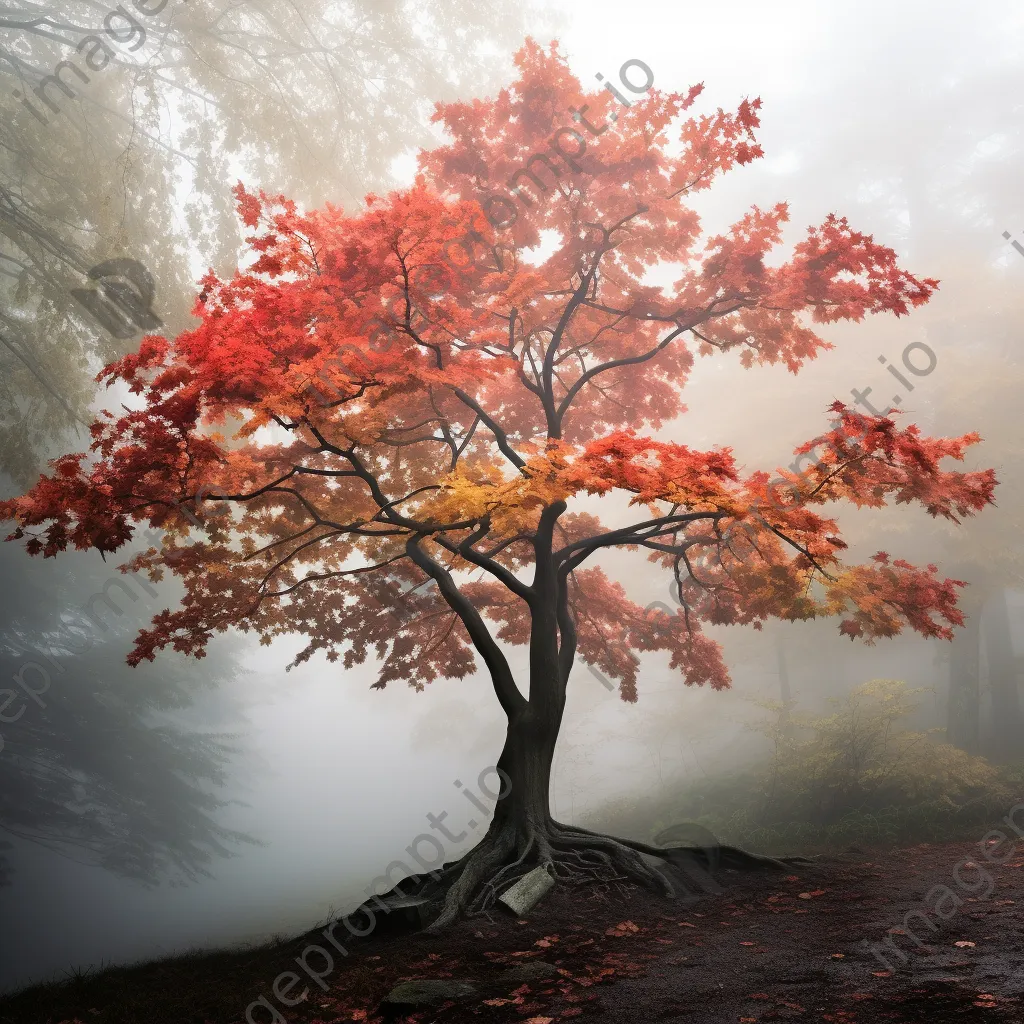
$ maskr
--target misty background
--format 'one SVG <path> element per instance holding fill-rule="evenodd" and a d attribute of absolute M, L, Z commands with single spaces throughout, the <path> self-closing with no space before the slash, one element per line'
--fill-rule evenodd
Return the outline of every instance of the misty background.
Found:
<path fill-rule="evenodd" d="M 955 530 L 917 509 L 845 511 L 840 518 L 855 561 L 882 549 L 972 583 L 960 600 L 970 619 L 953 644 L 903 636 L 868 647 L 838 636 L 837 621 L 774 625 L 763 630 L 712 628 L 735 680 L 732 692 L 688 690 L 658 657 L 644 660 L 637 705 L 625 704 L 582 664 L 576 667 L 554 769 L 553 814 L 576 823 L 649 803 L 762 757 L 770 740 L 748 726 L 761 714 L 753 700 L 794 700 L 799 711 L 821 714 L 864 681 L 883 677 L 926 688 L 912 719 L 965 751 L 1006 763 L 1022 748 L 1019 684 L 1024 650 L 1020 322 L 1024 309 L 1023 201 L 1024 10 L 1010 0 L 975 3 L 864 2 L 849 9 L 810 2 L 622 5 L 606 2 L 511 5 L 495 0 L 312 0 L 299 8 L 283 0 L 189 0 L 117 25 L 110 62 L 37 118 L 19 101 L 64 58 L 86 67 L 74 44 L 99 30 L 112 7 L 92 0 L 67 0 L 56 14 L 29 0 L 0 1 L 0 494 L 17 495 L 56 454 L 83 448 L 91 412 L 120 400 L 91 383 L 101 364 L 134 348 L 137 338 L 112 337 L 70 295 L 96 263 L 126 256 L 145 264 L 157 285 L 154 309 L 169 333 L 185 329 L 204 269 L 230 274 L 243 245 L 230 189 L 237 180 L 314 206 L 329 200 L 356 211 L 366 194 L 410 183 L 416 148 L 436 140 L 432 102 L 492 94 L 514 78 L 511 56 L 527 36 L 558 41 L 579 79 L 613 78 L 626 59 L 644 60 L 663 91 L 705 82 L 698 113 L 761 95 L 763 159 L 732 171 L 693 202 L 712 235 L 752 205 L 790 204 L 787 244 L 833 211 L 895 250 L 908 271 L 942 281 L 935 298 L 909 316 L 825 327 L 835 348 L 794 376 L 781 367 L 742 368 L 730 356 L 699 359 L 687 392 L 688 412 L 664 433 L 695 447 L 732 446 L 746 467 L 788 466 L 793 447 L 825 429 L 827 405 L 868 387 L 879 410 L 900 394 L 906 418 L 933 435 L 983 434 L 968 467 L 996 466 L 998 504 Z M 486 827 L 454 780 L 471 787 L 500 751 L 505 722 L 484 676 L 433 683 L 422 695 L 396 686 L 371 692 L 372 666 L 345 671 L 320 661 L 286 672 L 299 643 L 260 647 L 252 637 L 218 637 L 203 662 L 168 654 L 135 670 L 123 663 L 136 631 L 175 599 L 174 585 L 110 592 L 117 609 L 88 604 L 116 574 L 95 552 L 32 560 L 16 545 L 0 545 L 0 688 L 32 661 L 46 666 L 51 688 L 13 723 L 0 720 L 0 989 L 80 968 L 291 934 L 363 900 L 366 888 L 442 811 L 468 837 L 445 854 L 462 853 Z M 602 561 L 635 600 L 671 602 L 667 576 L 628 554 Z M 884 369 L 915 341 L 935 351 L 936 367 L 908 392 Z"/>

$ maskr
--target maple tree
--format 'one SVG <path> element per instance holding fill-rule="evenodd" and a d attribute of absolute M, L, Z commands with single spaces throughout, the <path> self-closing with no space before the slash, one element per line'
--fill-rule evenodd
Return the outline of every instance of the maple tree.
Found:
<path fill-rule="evenodd" d="M 959 582 L 879 552 L 870 563 L 846 565 L 838 522 L 822 506 L 844 500 L 861 507 L 913 502 L 954 522 L 992 502 L 994 473 L 942 470 L 943 458 L 961 460 L 978 435 L 940 439 L 834 402 L 830 428 L 800 449 L 818 460 L 803 474 L 744 471 L 727 447 L 701 451 L 650 434 L 676 418 L 695 355 L 737 351 L 743 364 L 784 362 L 792 372 L 830 347 L 813 326 L 883 312 L 901 315 L 927 300 L 938 284 L 899 269 L 894 252 L 832 214 L 778 263 L 768 262 L 787 218 L 786 205 L 752 209 L 725 232 L 707 239 L 686 199 L 733 167 L 757 159 L 758 99 L 702 116 L 687 114 L 702 86 L 682 94 L 651 91 L 624 110 L 606 90 L 587 94 L 557 52 L 530 43 L 516 56 L 521 78 L 492 100 L 437 105 L 452 142 L 421 154 L 416 182 L 349 216 L 332 206 L 304 213 L 286 197 L 235 189 L 255 259 L 227 281 L 208 273 L 194 311 L 200 324 L 172 339 L 153 335 L 99 375 L 139 396 L 135 409 L 102 413 L 92 426 L 93 452 L 66 455 L 25 495 L 0 506 L 31 552 L 52 556 L 69 546 L 116 552 L 143 522 L 164 531 L 162 543 L 132 557 L 122 570 L 176 575 L 185 587 L 180 608 L 158 613 L 128 658 L 135 664 L 167 647 L 201 657 L 213 634 L 233 626 L 271 640 L 298 632 L 307 638 L 298 663 L 320 652 L 349 668 L 377 658 L 376 688 L 400 680 L 420 690 L 438 677 L 465 677 L 482 661 L 509 725 L 498 765 L 511 784 L 479 846 L 435 875 L 406 882 L 428 898 L 436 927 L 490 904 L 503 887 L 540 863 L 563 879 L 619 876 L 672 889 L 640 856 L 670 852 L 556 822 L 549 811 L 549 775 L 571 670 L 578 658 L 617 680 L 623 700 L 637 700 L 637 652 L 663 651 L 688 685 L 729 686 L 720 649 L 701 626 L 842 615 L 842 632 L 871 642 L 909 626 L 926 636 L 951 638 Z M 494 183 L 515 180 L 576 111 L 598 138 L 556 166 L 555 191 L 524 197 L 525 215 L 512 218 Z M 610 548 L 635 549 L 676 579 L 680 610 L 645 612 L 593 559 Z M 503 645 L 528 647 L 529 687 L 518 685 Z M 666 262 L 681 267 L 672 286 L 650 285 L 646 271 Z M 468 237 L 477 247 L 455 270 L 449 254 Z M 496 228 L 487 217 L 499 193 L 505 210 Z M 593 512 L 595 496 L 608 501 L 604 522 Z"/>

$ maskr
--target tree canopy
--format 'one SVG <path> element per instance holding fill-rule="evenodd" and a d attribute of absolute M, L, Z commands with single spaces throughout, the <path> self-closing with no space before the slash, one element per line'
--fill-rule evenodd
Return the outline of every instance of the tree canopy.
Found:
<path fill-rule="evenodd" d="M 144 397 L 142 408 L 120 416 L 107 413 L 93 426 L 98 463 L 73 454 L 55 462 L 55 473 L 6 509 L 28 526 L 51 524 L 28 548 L 52 555 L 70 543 L 114 552 L 143 518 L 170 531 L 164 550 L 139 557 L 134 567 L 171 566 L 189 588 L 180 611 L 160 615 L 131 655 L 136 661 L 167 645 L 199 654 L 214 631 L 235 623 L 269 637 L 298 630 L 310 638 L 302 659 L 321 649 L 353 665 L 375 649 L 383 662 L 378 683 L 468 673 L 475 645 L 493 670 L 498 656 L 480 613 L 498 622 L 500 640 L 526 642 L 538 590 L 518 575 L 535 560 L 539 535 L 551 534 L 548 569 L 565 589 L 559 629 L 566 670 L 574 647 L 635 695 L 635 669 L 628 650 L 667 649 L 689 682 L 727 685 L 726 667 L 699 624 L 845 613 L 843 631 L 868 637 L 890 635 L 905 625 L 942 637 L 959 621 L 953 582 L 880 553 L 870 565 L 843 566 L 837 522 L 813 508 L 842 498 L 862 506 L 916 500 L 932 514 L 957 519 L 991 501 L 994 473 L 943 471 L 942 457 L 960 459 L 978 435 L 938 440 L 835 404 L 833 427 L 799 451 L 823 449 L 813 471 L 793 477 L 784 499 L 762 470 L 744 474 L 726 448 L 700 452 L 641 433 L 675 418 L 695 355 L 736 349 L 743 364 L 784 361 L 793 371 L 830 346 L 811 325 L 919 306 L 938 284 L 898 268 L 894 252 L 831 215 L 776 266 L 767 262 L 786 218 L 785 204 L 751 211 L 724 233 L 702 241 L 699 218 L 683 201 L 730 167 L 756 158 L 757 100 L 683 121 L 681 155 L 669 155 L 667 130 L 698 96 L 652 93 L 609 122 L 616 102 L 609 93 L 586 94 L 556 53 L 530 46 L 519 55 L 522 80 L 489 103 L 440 105 L 438 114 L 455 141 L 423 155 L 417 184 L 349 217 L 333 206 L 303 214 L 286 198 L 236 189 L 256 260 L 229 280 L 205 277 L 200 326 L 171 340 L 153 335 L 102 373 Z M 584 105 L 606 130 L 558 170 L 558 197 L 532 206 L 504 231 L 491 226 L 479 203 L 517 172 Z M 590 555 L 609 546 L 636 546 L 677 575 L 683 604 L 676 621 L 643 613 L 600 568 L 581 568 Z M 209 518 L 206 539 L 192 542 L 176 502 L 191 500 L 201 485 L 244 508 L 236 518 Z M 629 525 L 608 527 L 587 511 L 565 511 L 572 499 L 618 491 L 645 513 Z M 645 271 L 667 261 L 685 268 L 670 288 L 645 283 Z M 480 244 L 456 273 L 449 252 L 469 230 Z M 227 417 L 245 418 L 237 440 L 229 442 L 211 429 Z M 551 231 L 555 250 L 538 262 L 528 257 Z M 457 585 L 451 573 L 482 569 L 482 580 Z M 440 589 L 423 592 L 424 572 Z M 393 334 L 380 346 L 381 323 Z"/>
<path fill-rule="evenodd" d="M 430 97 L 453 97 L 495 80 L 509 52 L 522 38 L 527 5 L 427 0 L 305 0 L 300 15 L 291 0 L 137 0 L 117 6 L 95 0 L 66 0 L 56 8 L 30 0 L 5 0 L 0 7 L 0 184 L 0 466 L 27 487 L 50 452 L 68 445 L 69 432 L 87 425 L 94 375 L 101 366 L 135 346 L 113 337 L 71 296 L 93 266 L 112 259 L 133 258 L 146 265 L 156 285 L 156 311 L 173 333 L 186 327 L 196 290 L 186 254 L 222 269 L 236 266 L 240 245 L 227 168 L 236 167 L 306 203 L 319 203 L 328 196 L 356 206 L 366 190 L 389 183 L 393 158 L 429 140 Z"/>

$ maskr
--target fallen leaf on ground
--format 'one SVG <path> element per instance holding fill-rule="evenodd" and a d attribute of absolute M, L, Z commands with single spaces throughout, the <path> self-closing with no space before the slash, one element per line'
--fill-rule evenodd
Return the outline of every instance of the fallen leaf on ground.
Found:
<path fill-rule="evenodd" d="M 639 932 L 639 927 L 631 921 L 624 921 L 606 930 L 605 934 L 609 936 L 623 936 Z"/>

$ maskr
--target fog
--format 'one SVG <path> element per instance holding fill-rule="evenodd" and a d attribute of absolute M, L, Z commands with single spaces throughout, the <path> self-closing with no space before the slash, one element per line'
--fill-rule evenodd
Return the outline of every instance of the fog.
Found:
<path fill-rule="evenodd" d="M 977 752 L 1010 761 L 998 703 L 1018 683 L 1024 648 L 1020 322 L 1024 311 L 1024 218 L 1019 186 L 1024 147 L 1024 10 L 1010 0 L 975 3 L 821 3 L 623 4 L 355 3 L 309 5 L 329 25 L 331 7 L 358 8 L 381 52 L 364 47 L 351 60 L 303 66 L 267 57 L 284 84 L 254 97 L 259 62 L 216 67 L 207 22 L 225 3 L 170 4 L 137 54 L 126 50 L 47 126 L 13 119 L 15 79 L 32 80 L 26 68 L 53 67 L 68 47 L 11 26 L 35 5 L 11 1 L 0 15 L 4 53 L 0 316 L 4 498 L 24 492 L 49 459 L 88 442 L 81 423 L 118 400 L 89 382 L 103 362 L 132 350 L 139 336 L 116 339 L 82 318 L 67 298 L 68 282 L 114 250 L 133 254 L 150 269 L 165 330 L 182 330 L 206 266 L 228 274 L 241 248 L 230 190 L 236 179 L 314 206 L 329 200 L 355 211 L 365 193 L 411 183 L 415 148 L 437 137 L 432 101 L 494 94 L 514 77 L 511 56 L 526 36 L 558 40 L 573 72 L 586 83 L 634 58 L 645 61 L 662 91 L 705 83 L 700 112 L 760 95 L 764 159 L 736 168 L 693 201 L 709 234 L 724 229 L 752 205 L 791 204 L 783 250 L 833 210 L 898 253 L 901 267 L 942 282 L 935 298 L 906 317 L 880 316 L 822 327 L 834 347 L 794 376 L 782 366 L 741 367 L 732 354 L 698 358 L 686 393 L 687 413 L 659 433 L 698 448 L 729 445 L 747 468 L 789 466 L 795 446 L 825 430 L 827 406 L 868 388 L 881 409 L 900 396 L 904 419 L 937 436 L 982 433 L 968 465 L 997 468 L 997 506 L 953 529 L 914 507 L 844 510 L 839 517 L 857 562 L 882 549 L 971 582 L 960 601 L 976 625 L 951 644 L 908 634 L 868 646 L 839 635 L 837 620 L 708 629 L 723 646 L 734 687 L 724 692 L 685 686 L 662 655 L 643 656 L 637 704 L 627 703 L 583 663 L 574 667 L 554 768 L 552 810 L 561 821 L 590 824 L 755 761 L 767 748 L 753 700 L 793 699 L 801 713 L 820 714 L 868 679 L 895 679 L 923 689 L 912 727 L 947 732 L 951 684 L 976 671 L 980 690 Z M 42 560 L 11 543 L 1 546 L 4 678 L 50 655 L 46 707 L 26 699 L 20 719 L 0 725 L 1 988 L 11 989 L 89 967 L 293 935 L 365 900 L 368 886 L 441 814 L 467 838 L 445 846 L 446 859 L 470 848 L 487 826 L 469 798 L 500 753 L 506 724 L 486 675 L 371 691 L 375 667 L 313 661 L 288 669 L 303 643 L 232 633 L 215 638 L 204 661 L 168 652 L 134 670 L 124 663 L 135 633 L 178 595 L 166 582 L 87 623 L 80 610 L 125 559 L 77 551 Z M 673 602 L 667 574 L 625 551 L 600 561 L 639 603 Z M 935 352 L 935 368 L 908 392 L 885 370 L 915 341 Z M 254 19 L 240 29 L 288 41 L 287 4 L 240 4 Z M 152 74 L 132 144 L 128 76 Z M 192 90 L 163 88 L 160 65 L 188 68 Z M 68 2 L 68 19 L 97 25 L 105 12 Z M 397 38 L 397 25 L 429 24 L 431 38 Z M 61 645 L 59 630 L 88 637 L 80 654 Z M 526 654 L 509 651 L 518 680 L 526 680 Z"/>

